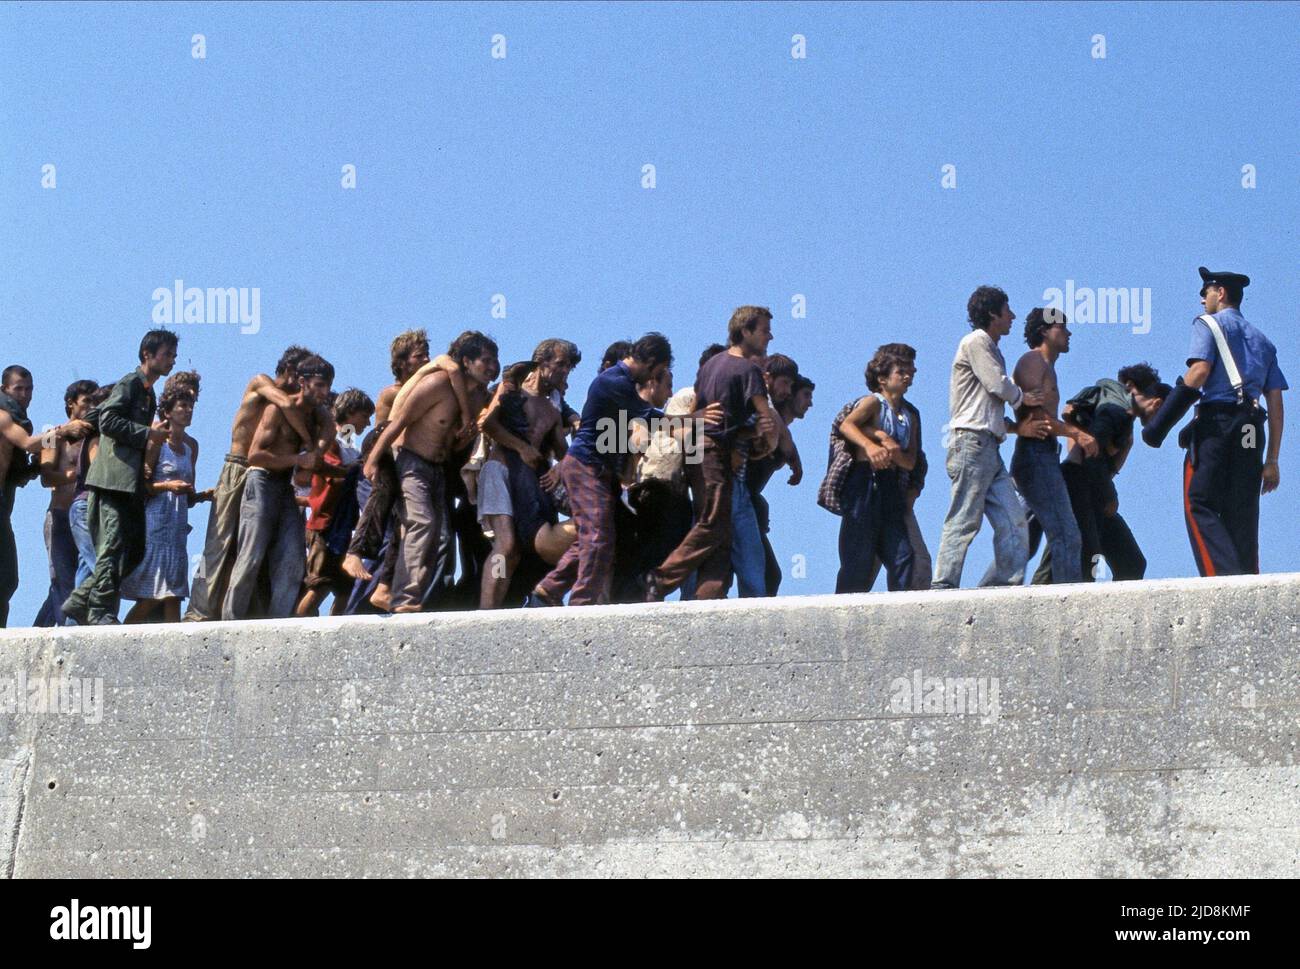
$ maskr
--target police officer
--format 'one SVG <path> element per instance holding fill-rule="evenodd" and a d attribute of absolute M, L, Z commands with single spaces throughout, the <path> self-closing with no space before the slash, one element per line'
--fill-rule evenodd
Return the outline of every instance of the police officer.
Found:
<path fill-rule="evenodd" d="M 1201 266 L 1201 301 L 1206 313 L 1193 321 L 1187 371 L 1142 434 L 1147 444 L 1158 448 L 1169 431 L 1199 399 L 1195 417 L 1178 439 L 1187 450 L 1184 466 L 1184 506 L 1189 539 L 1201 576 L 1258 573 L 1258 519 L 1260 494 L 1275 490 L 1279 482 L 1278 460 L 1283 426 L 1282 392 L 1289 387 L 1278 366 L 1275 345 L 1240 314 L 1240 302 L 1249 277 L 1233 272 L 1212 272 Z M 1259 397 L 1265 398 L 1267 410 L 1260 407 Z"/>

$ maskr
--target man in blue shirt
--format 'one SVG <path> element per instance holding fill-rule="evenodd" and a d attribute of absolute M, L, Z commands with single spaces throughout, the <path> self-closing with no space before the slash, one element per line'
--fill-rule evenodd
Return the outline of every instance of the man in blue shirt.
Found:
<path fill-rule="evenodd" d="M 570 605 L 609 603 L 614 559 L 614 505 L 620 490 L 618 470 L 628 451 L 627 431 L 633 420 L 648 420 L 661 414 L 637 394 L 637 383 L 659 375 L 672 364 L 671 344 L 662 334 L 650 333 L 638 340 L 623 359 L 601 372 L 592 383 L 582 412 L 580 426 L 559 468 L 578 533 L 577 541 L 569 547 L 551 572 L 540 581 L 526 603 L 531 606 L 561 605 L 565 594 L 570 592 Z"/>
<path fill-rule="evenodd" d="M 1212 272 L 1201 266 L 1201 301 L 1207 313 L 1194 321 L 1186 372 L 1142 435 L 1155 448 L 1199 397 L 1196 417 L 1180 436 L 1180 444 L 1189 449 L 1184 464 L 1184 507 L 1189 538 L 1200 575 L 1258 574 L 1258 516 L 1260 495 L 1277 489 L 1279 482 L 1279 457 L 1283 426 L 1282 392 L 1288 388 L 1271 341 L 1240 314 L 1240 302 L 1249 277 L 1233 272 Z"/>

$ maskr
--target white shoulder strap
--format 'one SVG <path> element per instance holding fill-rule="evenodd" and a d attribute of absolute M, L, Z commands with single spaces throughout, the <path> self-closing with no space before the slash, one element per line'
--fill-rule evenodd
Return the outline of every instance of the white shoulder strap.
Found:
<path fill-rule="evenodd" d="M 1220 326 L 1215 318 L 1209 314 L 1203 314 L 1198 318 L 1206 324 L 1214 339 L 1220 356 L 1239 403 L 1244 400 L 1243 382 L 1234 358 Z"/>

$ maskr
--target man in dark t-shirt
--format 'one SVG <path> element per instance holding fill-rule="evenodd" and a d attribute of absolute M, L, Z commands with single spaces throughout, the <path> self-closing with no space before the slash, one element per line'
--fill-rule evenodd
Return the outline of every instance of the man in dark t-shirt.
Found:
<path fill-rule="evenodd" d="M 713 357 L 700 370 L 695 381 L 696 409 L 719 403 L 723 411 L 720 423 L 705 428 L 699 452 L 687 456 L 686 471 L 694 505 L 695 523 L 680 545 L 660 565 L 641 578 L 646 601 L 657 601 L 680 586 L 692 572 L 698 571 L 697 599 L 726 598 L 731 578 L 731 514 L 733 483 L 732 453 L 738 436 L 757 412 L 762 443 L 756 443 L 755 457 L 775 449 L 777 434 L 759 361 L 763 359 L 772 337 L 770 311 L 764 307 L 744 306 L 735 311 L 729 324 L 729 350 Z"/>

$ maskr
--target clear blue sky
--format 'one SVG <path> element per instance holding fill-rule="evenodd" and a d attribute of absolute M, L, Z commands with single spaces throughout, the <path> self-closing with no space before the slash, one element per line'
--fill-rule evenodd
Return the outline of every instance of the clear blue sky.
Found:
<path fill-rule="evenodd" d="M 1243 312 L 1277 343 L 1282 368 L 1296 385 L 1300 126 L 1298 4 L 727 5 L 7 4 L 0 6 L 0 315 L 5 357 L 34 371 L 36 425 L 62 420 L 62 389 L 75 378 L 114 381 L 133 368 L 157 286 L 260 287 L 261 331 L 180 324 L 180 364 L 204 375 L 193 434 L 201 441 L 200 487 L 215 483 L 239 389 L 292 342 L 308 343 L 337 365 L 336 389 L 357 385 L 373 394 L 388 381 L 388 340 L 404 327 L 426 326 L 437 349 L 467 326 L 493 333 L 506 361 L 526 357 L 540 337 L 569 336 L 585 351 L 569 396 L 578 407 L 606 343 L 659 328 L 674 342 L 679 387 L 739 303 L 768 304 L 775 312 L 773 350 L 791 354 L 817 383 L 815 409 L 794 429 L 808 472 L 796 489 L 779 474 L 769 486 L 778 556 L 806 555 L 807 577 L 782 586 L 787 595 L 833 590 L 838 520 L 814 504 L 835 410 L 863 391 L 862 369 L 877 344 L 902 339 L 920 351 L 914 401 L 922 410 L 932 475 L 917 510 L 933 554 L 949 496 L 941 446 L 950 363 L 971 289 L 984 282 L 1006 288 L 1021 320 L 1051 286 L 1150 288 L 1152 328 L 1082 324 L 1058 369 L 1067 394 L 1133 360 L 1151 360 L 1170 381 L 1181 372 L 1203 264 L 1252 276 Z M 1147 553 L 1150 578 L 1195 574 L 1179 502 L 1180 453 L 1171 439 L 1160 452 L 1137 448 L 1119 480 L 1122 509 Z M 1299 569 L 1300 431 L 1291 430 L 1282 453 L 1282 490 L 1262 500 L 1262 565 L 1267 572 Z M 10 622 L 29 623 L 48 588 L 40 524 L 48 497 L 35 481 L 19 494 L 14 519 L 23 577 Z M 977 581 L 992 552 L 986 527 L 966 564 L 966 585 Z M 199 550 L 206 508 L 193 516 L 190 552 Z M 1018 329 L 1002 343 L 1011 364 L 1023 349 Z M 340 188 L 342 165 L 357 166 L 357 189 Z M 791 58 L 791 35 L 806 36 L 806 59 Z M 491 318 L 491 298 L 506 295 L 507 319 Z M 940 187 L 943 165 L 956 165 L 957 188 Z M 656 165 L 657 187 L 641 188 L 642 165 Z M 57 188 L 41 188 L 43 165 L 56 165 Z M 793 295 L 806 296 L 807 318 L 791 319 Z M 206 59 L 191 57 L 194 33 L 206 36 Z M 490 57 L 496 33 L 506 35 L 507 57 Z M 1257 188 L 1241 187 L 1244 164 L 1255 165 Z M 1093 34 L 1105 35 L 1106 59 L 1093 58 Z"/>

